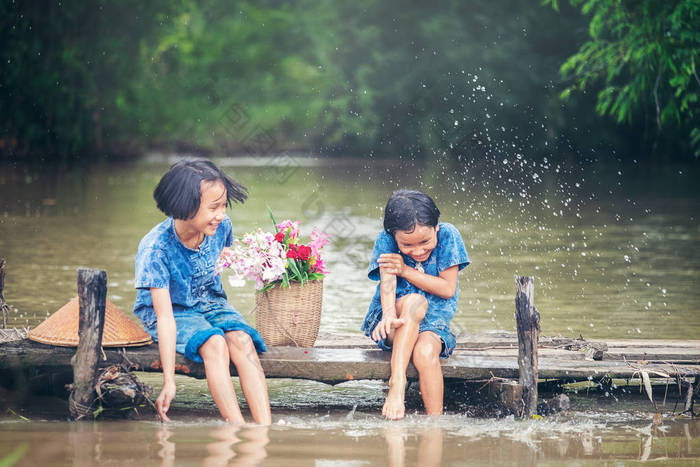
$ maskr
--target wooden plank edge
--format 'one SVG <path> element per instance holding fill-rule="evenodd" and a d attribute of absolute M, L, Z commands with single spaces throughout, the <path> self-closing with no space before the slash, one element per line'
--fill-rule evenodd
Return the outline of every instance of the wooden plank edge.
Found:
<path fill-rule="evenodd" d="M 390 354 L 381 350 L 345 349 L 308 349 L 275 347 L 259 357 L 267 378 L 307 379 L 335 383 L 357 379 L 388 379 L 390 372 Z M 589 361 L 553 359 L 543 357 L 540 361 L 539 378 L 582 381 L 590 378 L 596 380 L 609 375 L 622 378 L 631 378 L 638 374 L 639 365 L 633 366 L 621 361 Z M 452 358 L 441 362 L 445 379 L 456 379 L 471 380 L 488 379 L 492 376 L 511 379 L 518 377 L 517 358 L 484 357 L 454 354 Z M 0 369 L 5 370 L 30 367 L 59 370 L 69 368 L 74 349 L 55 347 L 32 342 L 31 349 L 26 346 L 12 347 L 5 345 L 0 346 Z M 157 345 L 147 347 L 112 349 L 104 349 L 106 359 L 100 358 L 101 366 L 123 362 L 138 371 L 161 372 L 160 362 Z M 191 361 L 178 354 L 176 358 L 176 373 L 200 379 L 205 377 L 203 364 Z M 700 365 L 676 365 L 683 375 L 687 376 L 700 374 Z M 643 368 L 671 373 L 674 369 L 669 365 L 648 365 Z M 416 378 L 416 372 L 411 364 L 408 371 L 408 378 Z M 232 374 L 236 373 L 232 365 Z"/>

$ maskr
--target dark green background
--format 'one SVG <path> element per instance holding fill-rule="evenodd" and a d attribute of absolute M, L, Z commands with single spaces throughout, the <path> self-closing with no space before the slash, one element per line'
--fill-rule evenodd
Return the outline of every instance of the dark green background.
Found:
<path fill-rule="evenodd" d="M 551 5 L 513 0 L 421 2 L 377 1 L 281 1 L 237 2 L 217 0 L 141 1 L 1 1 L 0 6 L 0 157 L 45 161 L 131 156 L 153 149 L 234 155 L 292 150 L 325 154 L 429 157 L 446 152 L 457 160 L 505 153 L 552 157 L 693 160 L 695 151 L 688 135 L 696 125 L 698 85 L 693 79 L 698 40 L 697 1 L 655 2 L 592 1 L 592 10 L 585 15 L 580 12 L 581 1 Z M 660 28 L 659 42 L 679 49 L 669 38 L 686 37 L 679 60 L 685 63 L 690 109 L 666 119 L 662 128 L 656 125 L 653 96 L 646 89 L 626 98 L 633 108 L 624 122 L 596 113 L 596 102 L 605 82 L 592 82 L 563 101 L 559 93 L 578 82 L 576 74 L 561 75 L 560 67 L 592 38 L 597 14 L 608 15 L 604 5 L 613 5 L 635 27 L 638 13 Z M 672 76 L 664 70 L 659 89 L 673 103 Z M 603 29 L 602 40 L 628 39 L 630 33 Z M 653 64 L 641 66 L 642 74 L 657 75 Z M 669 16 L 680 3 L 687 8 L 674 20 Z M 612 54 L 604 64 L 614 68 L 618 59 Z M 633 79 L 624 69 L 618 80 Z"/>

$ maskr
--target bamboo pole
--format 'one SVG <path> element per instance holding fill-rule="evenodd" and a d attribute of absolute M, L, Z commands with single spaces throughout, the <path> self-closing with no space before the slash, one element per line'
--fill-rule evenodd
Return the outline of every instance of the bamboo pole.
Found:
<path fill-rule="evenodd" d="M 79 319 L 79 340 L 77 352 L 71 360 L 74 374 L 73 388 L 69 400 L 70 415 L 75 421 L 89 415 L 95 396 L 94 385 L 101 347 L 105 316 L 107 281 L 106 272 L 102 270 L 81 268 L 78 271 Z"/>
<path fill-rule="evenodd" d="M 540 327 L 540 316 L 534 305 L 534 281 L 532 277 L 521 276 L 516 279 L 516 296 L 515 300 L 516 310 L 516 319 L 518 339 L 518 350 L 519 382 L 522 386 L 524 407 L 522 416 L 528 418 L 536 414 L 537 408 L 538 357 L 537 350 Z"/>

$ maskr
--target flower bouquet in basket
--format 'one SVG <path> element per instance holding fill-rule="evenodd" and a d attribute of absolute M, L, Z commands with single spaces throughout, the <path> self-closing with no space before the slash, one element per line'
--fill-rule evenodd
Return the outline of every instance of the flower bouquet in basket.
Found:
<path fill-rule="evenodd" d="M 328 272 L 321 258 L 321 249 L 329 243 L 328 236 L 314 228 L 307 243 L 302 243 L 299 228 L 299 221 L 286 220 L 278 224 L 271 215 L 276 233 L 265 232 L 260 229 L 253 233 L 246 233 L 241 240 L 235 239 L 232 247 L 224 250 L 217 264 L 217 271 L 221 272 L 225 269 L 231 269 L 233 274 L 230 278 L 231 284 L 240 285 L 247 280 L 255 281 L 256 286 L 255 326 L 268 346 L 293 345 L 305 347 L 313 346 L 318 334 L 322 304 L 323 279 Z"/>

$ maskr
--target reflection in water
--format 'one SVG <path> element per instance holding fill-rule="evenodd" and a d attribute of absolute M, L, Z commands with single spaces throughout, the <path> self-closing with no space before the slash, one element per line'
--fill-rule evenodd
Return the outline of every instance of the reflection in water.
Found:
<path fill-rule="evenodd" d="M 489 420 L 447 415 L 435 420 L 413 415 L 400 423 L 389 423 L 373 415 L 357 413 L 352 421 L 340 414 L 336 417 L 302 414 L 285 427 L 234 426 L 197 419 L 168 425 L 138 421 L 85 423 L 0 421 L 0 462 L 23 442 L 27 448 L 17 466 L 52 465 L 90 466 L 95 465 L 158 465 L 168 467 L 178 465 L 282 465 L 289 467 L 301 465 L 342 465 L 350 463 L 397 466 L 420 465 L 502 464 L 535 465 L 539 463 L 561 465 L 569 463 L 688 460 L 700 460 L 700 420 L 670 419 L 655 427 L 644 414 L 628 415 L 600 412 L 575 412 L 566 417 L 521 421 L 511 419 Z"/>
<path fill-rule="evenodd" d="M 266 447 L 269 442 L 269 427 L 263 426 L 240 426 L 224 424 L 208 431 L 207 436 L 200 445 L 206 451 L 201 454 L 201 465 L 209 467 L 223 466 L 232 464 L 237 465 L 256 465 L 262 462 L 267 455 Z M 193 446 L 182 446 L 187 448 L 178 459 L 176 455 L 176 442 L 170 439 L 176 434 L 173 429 L 167 425 L 162 425 L 155 432 L 157 444 L 161 447 L 158 451 L 161 467 L 170 467 L 177 464 L 184 458 L 199 457 L 199 455 L 188 450 Z M 190 444 L 186 438 L 185 443 Z"/>
<path fill-rule="evenodd" d="M 443 441 L 443 429 L 438 427 L 431 427 L 419 434 L 419 438 L 418 447 L 415 465 L 420 466 L 438 466 L 442 464 Z M 388 465 L 391 467 L 402 467 L 406 465 L 406 439 L 408 432 L 406 427 L 390 426 L 384 430 L 384 436 L 387 446 L 387 451 Z"/>
<path fill-rule="evenodd" d="M 72 452 L 72 466 L 90 466 L 103 460 L 103 448 L 104 434 L 102 431 L 96 430 L 93 424 L 77 422 L 70 425 L 69 435 L 69 442 Z"/>
<path fill-rule="evenodd" d="M 591 432 L 584 432 L 581 437 L 581 442 L 584 456 L 592 456 L 594 453 L 594 441 Z"/>
<path fill-rule="evenodd" d="M 443 445 L 443 431 L 439 428 L 431 428 L 421 435 L 418 451 L 417 461 L 416 465 L 423 466 L 441 465 Z"/>
<path fill-rule="evenodd" d="M 157 442 L 162 448 L 158 451 L 158 455 L 162 461 L 161 464 L 162 467 L 170 467 L 174 465 L 175 459 L 175 444 L 169 440 L 173 436 L 173 431 L 164 424 L 155 432 Z"/>
<path fill-rule="evenodd" d="M 232 448 L 240 439 L 236 435 L 240 428 L 234 425 L 229 425 L 216 428 L 208 433 L 215 441 L 207 443 L 206 448 L 208 455 L 202 462 L 203 466 L 211 467 L 224 465 L 228 465 L 229 461 L 236 455 Z"/>
<path fill-rule="evenodd" d="M 648 435 L 650 436 L 645 437 L 643 443 L 643 447 L 641 453 L 640 460 L 643 461 L 648 461 L 650 457 L 652 449 L 652 445 L 653 437 L 652 435 Z"/>
<path fill-rule="evenodd" d="M 266 447 L 270 441 L 269 436 L 269 427 L 265 426 L 260 426 L 250 425 L 242 428 L 239 434 L 242 441 L 235 446 L 235 451 L 237 455 L 236 463 L 243 465 L 256 465 L 267 457 Z"/>
<path fill-rule="evenodd" d="M 691 437 L 689 424 L 684 424 L 683 427 L 683 432 L 685 436 L 685 438 L 687 442 L 686 451 L 688 454 L 692 453 L 692 446 L 693 438 Z"/>
<path fill-rule="evenodd" d="M 442 465 L 442 447 L 443 429 L 439 427 L 430 427 L 418 435 L 418 450 L 414 465 L 427 466 Z M 384 429 L 384 440 L 386 441 L 387 453 L 387 464 L 391 467 L 402 467 L 406 465 L 406 439 L 409 433 L 406 427 L 401 427 L 392 425 Z"/>
<path fill-rule="evenodd" d="M 388 465 L 391 467 L 403 467 L 405 464 L 405 441 L 404 439 L 405 431 L 397 427 L 391 426 L 384 430 L 384 436 L 387 446 Z"/>

